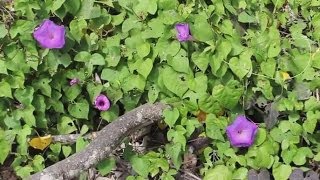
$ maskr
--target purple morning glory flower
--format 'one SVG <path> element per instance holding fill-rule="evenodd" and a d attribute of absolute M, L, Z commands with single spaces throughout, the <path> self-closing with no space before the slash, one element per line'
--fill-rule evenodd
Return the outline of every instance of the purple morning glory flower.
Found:
<path fill-rule="evenodd" d="M 101 94 L 100 95 L 96 97 L 94 104 L 95 104 L 95 108 L 96 108 L 101 111 L 105 111 L 109 109 L 110 107 L 110 102 L 109 100 L 105 95 Z"/>
<path fill-rule="evenodd" d="M 80 81 L 78 78 L 75 78 L 71 79 L 69 83 L 71 87 L 72 86 L 78 84 Z"/>
<path fill-rule="evenodd" d="M 52 21 L 48 19 L 45 19 L 40 26 L 35 29 L 33 33 L 33 36 L 42 48 L 54 49 L 58 49 L 63 47 L 65 44 L 65 30 L 64 26 L 61 26 L 57 25 Z"/>
<path fill-rule="evenodd" d="M 189 25 L 185 23 L 180 23 L 178 24 L 175 25 L 176 32 L 177 30 L 177 35 L 176 35 L 178 40 L 181 42 L 190 40 L 191 38 L 189 27 Z"/>
<path fill-rule="evenodd" d="M 250 121 L 243 115 L 238 115 L 240 116 L 237 116 L 234 122 L 226 128 L 227 135 L 229 139 L 232 146 L 237 147 L 247 147 L 251 146 L 254 142 L 256 134 L 258 130 L 258 126 L 254 123 Z"/>

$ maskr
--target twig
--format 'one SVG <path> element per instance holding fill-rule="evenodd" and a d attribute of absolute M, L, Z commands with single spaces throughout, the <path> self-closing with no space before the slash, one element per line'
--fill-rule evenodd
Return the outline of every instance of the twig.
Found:
<path fill-rule="evenodd" d="M 39 172 L 30 176 L 29 179 L 36 180 L 54 180 L 71 179 L 78 176 L 82 171 L 86 170 L 95 165 L 106 157 L 121 143 L 123 139 L 131 134 L 135 131 L 141 128 L 161 120 L 162 118 L 162 111 L 169 106 L 159 103 L 153 105 L 149 104 L 143 105 L 125 114 L 106 126 L 99 132 L 97 137 L 83 150 L 73 155 L 46 168 L 41 172 Z"/>

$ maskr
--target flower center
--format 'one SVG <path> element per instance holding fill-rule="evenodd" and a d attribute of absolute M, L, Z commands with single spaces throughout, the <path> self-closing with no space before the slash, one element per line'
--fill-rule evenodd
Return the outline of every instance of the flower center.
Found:
<path fill-rule="evenodd" d="M 238 130 L 237 132 L 238 134 L 242 134 L 242 130 Z"/>
<path fill-rule="evenodd" d="M 105 102 L 103 101 L 99 101 L 98 104 L 100 106 L 104 106 L 105 104 Z"/>
<path fill-rule="evenodd" d="M 53 33 L 49 33 L 49 37 L 48 35 L 49 39 L 52 39 L 50 40 L 54 39 L 54 37 Z"/>
<path fill-rule="evenodd" d="M 189 36 L 189 33 L 185 32 L 181 32 L 180 35 L 181 37 L 186 38 Z"/>

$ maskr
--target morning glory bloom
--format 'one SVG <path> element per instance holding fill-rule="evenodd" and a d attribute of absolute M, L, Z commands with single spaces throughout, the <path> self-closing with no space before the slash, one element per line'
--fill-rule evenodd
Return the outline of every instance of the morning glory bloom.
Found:
<path fill-rule="evenodd" d="M 72 86 L 77 84 L 81 81 L 77 78 L 74 78 L 69 81 L 70 86 Z"/>
<path fill-rule="evenodd" d="M 40 26 L 35 29 L 33 33 L 33 36 L 41 47 L 44 48 L 53 49 L 57 49 L 62 48 L 65 44 L 65 30 L 64 26 L 61 26 L 57 25 L 52 21 L 48 19 L 45 19 Z"/>
<path fill-rule="evenodd" d="M 238 115 L 240 116 L 237 116 L 234 122 L 226 128 L 226 132 L 229 140 L 232 146 L 237 147 L 247 147 L 251 146 L 254 142 L 256 134 L 258 130 L 258 126 L 254 123 L 250 121 L 243 115 Z"/>
<path fill-rule="evenodd" d="M 94 104 L 95 104 L 95 108 L 96 108 L 101 111 L 105 111 L 109 109 L 110 107 L 110 102 L 109 100 L 105 95 L 101 94 L 100 95 L 96 97 Z"/>
<path fill-rule="evenodd" d="M 177 30 L 177 35 L 176 35 L 178 40 L 181 42 L 190 40 L 191 38 L 189 27 L 189 25 L 185 23 L 180 23 L 178 24 L 175 25 L 176 32 Z"/>

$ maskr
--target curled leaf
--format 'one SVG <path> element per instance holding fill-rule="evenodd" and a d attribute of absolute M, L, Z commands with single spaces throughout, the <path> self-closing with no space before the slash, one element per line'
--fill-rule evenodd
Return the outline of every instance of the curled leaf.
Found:
<path fill-rule="evenodd" d="M 281 73 L 281 77 L 283 81 L 285 81 L 291 79 L 290 75 L 286 72 L 279 72 Z"/>
<path fill-rule="evenodd" d="M 48 136 L 38 137 L 34 138 L 29 141 L 29 145 L 34 148 L 37 149 L 43 150 L 50 145 L 52 141 L 52 136 L 50 135 L 46 135 Z"/>

